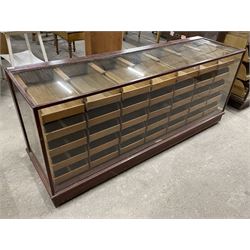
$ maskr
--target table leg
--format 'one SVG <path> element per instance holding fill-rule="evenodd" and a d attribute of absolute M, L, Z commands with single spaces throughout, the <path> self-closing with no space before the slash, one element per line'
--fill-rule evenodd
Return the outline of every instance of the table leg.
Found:
<path fill-rule="evenodd" d="M 69 54 L 70 58 L 72 58 L 72 44 L 69 40 L 68 42 L 68 46 Z"/>
<path fill-rule="evenodd" d="M 160 38 L 161 32 L 158 31 L 157 34 L 157 39 L 156 40 L 158 44 L 160 40 Z"/>
<path fill-rule="evenodd" d="M 54 35 L 54 44 L 56 47 L 56 53 L 59 54 L 58 41 L 57 35 L 55 33 Z"/>
<path fill-rule="evenodd" d="M 74 40 L 73 42 L 73 51 L 75 52 L 76 51 L 75 42 Z"/>

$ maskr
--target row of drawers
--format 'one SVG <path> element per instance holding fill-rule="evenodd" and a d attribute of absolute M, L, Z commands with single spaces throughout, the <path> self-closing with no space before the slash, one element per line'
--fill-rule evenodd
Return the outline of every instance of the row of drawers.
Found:
<path fill-rule="evenodd" d="M 172 88 L 173 84 L 159 86 L 155 83 L 156 88 L 146 88 L 142 87 L 133 94 L 129 94 L 122 100 L 116 96 L 105 100 L 106 105 L 102 106 L 100 101 L 97 105 L 88 105 L 86 113 L 84 103 L 78 104 L 76 114 L 70 112 L 71 116 L 58 112 L 54 119 L 51 115 L 49 119 L 41 119 L 44 126 L 44 135 L 47 147 L 49 162 L 53 173 L 55 184 L 60 183 L 88 170 L 90 167 L 94 167 L 119 155 L 125 153 L 146 142 L 161 136 L 203 116 L 210 110 L 211 112 L 215 110 L 217 106 L 219 98 L 219 94 L 223 86 L 224 73 L 211 79 L 207 79 L 185 84 L 179 88 Z M 160 79 L 154 79 L 160 84 Z M 221 81 L 221 84 L 215 84 Z"/>

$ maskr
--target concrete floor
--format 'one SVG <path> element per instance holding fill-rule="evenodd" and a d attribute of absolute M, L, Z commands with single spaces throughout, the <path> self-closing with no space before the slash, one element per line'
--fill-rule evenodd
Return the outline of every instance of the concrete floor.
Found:
<path fill-rule="evenodd" d="M 2 96 L 0 96 L 0 218 L 250 218 L 250 108 L 240 111 L 228 107 L 226 113 L 220 123 L 137 166 L 83 194 L 58 208 L 54 207 L 44 187 L 30 161 L 26 153 L 23 137 L 10 93 L 7 84 L 3 82 Z M 50 58 L 55 55 L 52 41 L 45 44 Z M 61 56 L 67 54 L 67 45 L 61 41 L 62 49 Z"/>

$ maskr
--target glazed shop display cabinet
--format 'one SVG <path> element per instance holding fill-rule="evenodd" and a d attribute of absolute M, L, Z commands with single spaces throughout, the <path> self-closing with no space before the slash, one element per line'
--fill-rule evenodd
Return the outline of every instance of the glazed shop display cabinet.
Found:
<path fill-rule="evenodd" d="M 233 82 L 239 66 L 244 50 L 234 48 L 200 37 L 186 39 L 109 53 L 15 68 L 6 71 L 25 139 L 29 156 L 48 191 L 55 206 L 59 205 L 102 182 L 155 155 L 191 136 L 217 123 L 223 114 Z"/>

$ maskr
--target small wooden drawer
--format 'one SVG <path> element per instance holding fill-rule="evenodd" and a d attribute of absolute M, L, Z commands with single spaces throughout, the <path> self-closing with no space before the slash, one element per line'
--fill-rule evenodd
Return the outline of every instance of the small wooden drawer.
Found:
<path fill-rule="evenodd" d="M 122 93 L 122 98 L 123 100 L 128 98 L 142 94 L 148 93 L 150 90 L 150 85 L 151 81 L 149 80 L 145 80 L 147 81 L 144 81 L 130 85 L 127 86 L 122 88 L 123 92 Z"/>
<path fill-rule="evenodd" d="M 210 83 L 211 85 L 214 79 L 212 78 L 209 79 L 201 81 L 198 81 L 196 84 L 196 89 L 206 86 L 210 85 Z"/>
<path fill-rule="evenodd" d="M 120 128 L 120 119 L 118 118 L 114 118 L 114 119 L 103 122 L 93 126 L 90 126 L 88 129 L 90 140 L 94 139 L 98 137 L 100 138 L 103 135 L 112 133 L 112 131 L 116 132 L 115 131 Z"/>
<path fill-rule="evenodd" d="M 68 180 L 72 179 L 72 178 L 77 176 L 85 172 L 89 169 L 89 165 L 87 164 L 85 164 L 77 168 L 72 170 L 68 170 L 68 169 L 66 170 L 67 172 L 63 174 L 58 176 L 59 177 L 54 177 L 53 179 L 55 183 L 55 184 L 59 184 Z"/>
<path fill-rule="evenodd" d="M 234 57 L 227 57 L 229 58 L 220 59 L 218 62 L 218 66 L 219 70 L 221 68 L 225 68 L 223 67 L 228 66 L 235 62 L 236 58 Z"/>
<path fill-rule="evenodd" d="M 169 92 L 171 93 L 167 93 L 157 97 L 151 99 L 150 104 L 150 105 L 154 105 L 161 102 L 168 100 L 173 98 L 173 92 Z"/>
<path fill-rule="evenodd" d="M 204 115 L 207 115 L 217 110 L 218 110 L 218 106 L 216 105 L 217 106 L 213 106 L 209 108 L 204 111 Z"/>
<path fill-rule="evenodd" d="M 85 111 L 85 106 L 82 100 L 75 100 L 77 101 L 72 101 L 57 105 L 42 109 L 40 112 L 41 119 L 43 123 L 43 124 L 47 123 L 61 119 L 81 113 L 84 113 Z"/>
<path fill-rule="evenodd" d="M 87 152 L 85 152 L 80 154 L 79 154 L 65 160 L 59 162 L 55 164 L 51 164 L 52 169 L 55 171 L 56 171 L 63 168 L 68 166 L 76 162 L 86 159 L 88 156 Z"/>
<path fill-rule="evenodd" d="M 121 100 L 121 95 L 120 90 L 113 90 L 111 91 L 105 92 L 87 97 L 86 104 L 86 109 L 89 110 L 99 107 L 100 107 L 113 103 L 122 101 Z"/>
<path fill-rule="evenodd" d="M 67 144 L 68 144 L 75 141 L 79 140 L 79 138 L 83 138 L 82 139 L 86 138 L 86 132 L 83 130 L 79 130 L 79 131 L 69 134 L 53 140 L 47 141 L 47 145 L 49 150 L 55 149 Z"/>
<path fill-rule="evenodd" d="M 225 73 L 215 76 L 214 81 L 215 82 L 222 80 L 225 80 L 229 75 L 228 71 L 227 73 Z"/>
<path fill-rule="evenodd" d="M 172 74 L 168 74 L 155 78 L 154 77 L 151 81 L 152 87 L 152 91 L 163 88 L 167 86 L 171 86 L 171 85 L 173 86 L 177 79 L 177 75 L 174 73 L 170 73 Z"/>
<path fill-rule="evenodd" d="M 209 95 L 210 91 L 208 88 L 207 90 L 193 95 L 193 101 L 203 98 Z"/>
<path fill-rule="evenodd" d="M 191 102 L 192 98 L 192 96 L 190 96 L 186 98 L 185 99 L 174 102 L 172 107 L 173 107 L 174 110 L 176 108 L 182 106 L 190 102 Z"/>
<path fill-rule="evenodd" d="M 115 125 L 111 127 L 107 128 L 96 133 L 92 134 L 89 135 L 89 141 L 91 142 L 93 141 L 101 138 L 114 133 L 120 131 L 120 124 L 116 124 L 118 125 Z"/>
<path fill-rule="evenodd" d="M 218 60 L 217 60 L 210 62 L 200 65 L 199 74 L 199 75 L 203 75 L 202 74 L 216 70 L 218 67 Z"/>
<path fill-rule="evenodd" d="M 181 121 L 172 125 L 168 127 L 167 132 L 170 132 L 178 128 L 180 128 L 180 127 L 185 125 L 186 121 L 184 120 L 182 121 Z"/>
<path fill-rule="evenodd" d="M 155 122 L 149 125 L 148 126 L 148 130 L 151 130 L 155 128 L 159 127 L 163 125 L 167 125 L 168 119 L 167 121 L 167 117 L 164 118 L 166 119 L 162 119 Z"/>
<path fill-rule="evenodd" d="M 189 123 L 198 119 L 202 117 L 203 116 L 203 112 L 196 114 L 187 118 L 187 122 Z"/>
<path fill-rule="evenodd" d="M 86 121 L 82 122 L 66 127 L 63 128 L 49 133 L 46 133 L 45 136 L 47 140 L 48 141 L 49 141 L 60 138 L 67 135 L 71 134 L 78 131 L 83 130 L 86 128 Z"/>
<path fill-rule="evenodd" d="M 197 110 L 201 108 L 204 108 L 206 105 L 206 101 L 202 102 L 190 107 L 190 112 L 196 111 Z"/>
<path fill-rule="evenodd" d="M 108 148 L 90 157 L 90 165 L 91 167 L 95 167 L 103 163 L 112 159 L 113 159 L 119 155 L 118 147 L 115 146 L 115 147 Z"/>
<path fill-rule="evenodd" d="M 122 125 L 122 129 L 125 129 L 129 127 L 145 121 L 147 120 L 147 114 L 144 115 L 139 117 L 128 121 L 127 122 L 123 122 Z"/>
<path fill-rule="evenodd" d="M 120 117 L 120 109 L 117 110 L 109 113 L 108 113 L 104 115 L 99 116 L 95 118 L 88 120 L 88 122 L 89 126 L 93 126 L 104 122 L 112 119 Z"/>
<path fill-rule="evenodd" d="M 216 92 L 221 92 L 223 90 L 224 86 L 225 85 L 220 85 L 218 86 L 217 86 L 213 88 L 211 88 L 209 94 L 218 93 Z"/>
<path fill-rule="evenodd" d="M 181 71 L 178 71 L 177 81 L 178 79 L 178 81 L 183 80 L 184 80 L 198 76 L 199 72 L 199 68 L 197 65 L 196 67 L 192 67 Z"/>
<path fill-rule="evenodd" d="M 194 84 L 190 85 L 182 88 L 180 88 L 174 91 L 174 95 L 177 96 L 188 92 L 193 91 L 194 87 Z"/>
<path fill-rule="evenodd" d="M 151 111 L 149 114 L 149 119 L 153 118 L 166 113 L 170 112 L 171 107 L 169 106 L 165 106 L 167 107 L 164 107 L 154 111 Z"/>
<path fill-rule="evenodd" d="M 122 143 L 132 138 L 145 133 L 146 129 L 146 127 L 142 127 L 134 131 L 127 134 L 121 136 L 121 143 Z"/>
<path fill-rule="evenodd" d="M 129 144 L 129 145 L 122 148 L 121 149 L 121 153 L 124 153 L 129 151 L 139 146 L 144 144 L 144 139 L 141 139 L 133 143 Z"/>
<path fill-rule="evenodd" d="M 210 104 L 216 102 L 216 103 L 221 99 L 221 95 L 217 95 L 217 96 L 210 98 L 207 100 L 207 104 Z"/>
<path fill-rule="evenodd" d="M 112 140 L 104 143 L 96 147 L 92 148 L 88 151 L 91 151 L 89 152 L 90 156 L 92 156 L 102 151 L 106 148 L 110 148 L 111 147 L 119 144 L 119 138 L 116 138 Z"/>
<path fill-rule="evenodd" d="M 155 132 L 149 135 L 147 135 L 146 140 L 146 142 L 153 140 L 162 136 L 166 134 L 166 127 L 160 127 L 160 130 L 158 130 Z"/>
<path fill-rule="evenodd" d="M 169 121 L 173 121 L 188 114 L 188 109 L 187 109 L 185 110 L 184 110 L 178 113 L 171 115 L 170 116 Z"/>
<path fill-rule="evenodd" d="M 54 156 L 62 154 L 70 150 L 87 144 L 87 140 L 86 137 L 84 138 L 82 138 L 78 140 L 68 143 L 56 148 L 49 150 L 48 149 L 48 153 L 50 157 L 54 157 Z"/>
<path fill-rule="evenodd" d="M 137 110 L 139 110 L 143 108 L 148 107 L 149 103 L 149 102 L 148 98 L 147 100 L 140 102 L 136 104 L 131 105 L 127 107 L 122 108 L 122 115 L 125 115 L 133 112 Z"/>

